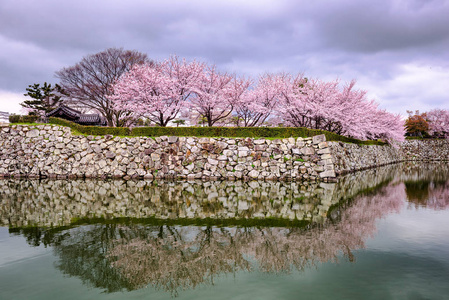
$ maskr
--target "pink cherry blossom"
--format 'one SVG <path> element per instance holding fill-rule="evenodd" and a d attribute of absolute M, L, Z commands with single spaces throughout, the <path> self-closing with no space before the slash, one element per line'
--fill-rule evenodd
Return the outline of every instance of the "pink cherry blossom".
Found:
<path fill-rule="evenodd" d="M 129 111 L 138 116 L 143 116 L 160 126 L 166 126 L 168 122 L 176 118 L 182 108 L 186 106 L 187 99 L 191 96 L 193 89 L 197 87 L 203 71 L 204 65 L 195 61 L 189 63 L 185 59 L 181 60 L 174 56 L 169 59 L 155 65 L 138 65 L 122 76 L 114 86 L 114 94 L 111 98 L 114 102 L 115 108 Z"/>
<path fill-rule="evenodd" d="M 429 123 L 430 130 L 429 131 L 430 135 L 437 137 L 441 137 L 444 138 L 449 139 L 449 110 L 438 109 L 434 109 L 426 113 L 427 119 Z"/>

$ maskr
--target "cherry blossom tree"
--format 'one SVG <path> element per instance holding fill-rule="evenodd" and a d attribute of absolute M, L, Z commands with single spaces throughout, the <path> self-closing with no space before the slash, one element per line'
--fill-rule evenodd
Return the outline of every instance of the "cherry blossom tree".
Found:
<path fill-rule="evenodd" d="M 390 113 L 385 110 L 381 109 L 376 109 L 371 116 L 371 120 L 372 126 L 367 129 L 367 139 L 380 139 L 388 142 L 391 144 L 398 142 L 404 141 L 405 137 L 405 129 L 404 122 L 399 114 Z"/>
<path fill-rule="evenodd" d="M 428 122 L 429 122 L 429 132 L 432 136 L 437 137 L 439 137 L 449 139 L 449 110 L 439 109 L 433 109 L 426 114 Z"/>
<path fill-rule="evenodd" d="M 405 129 L 404 124 L 400 115 L 390 113 L 385 110 L 380 109 L 378 104 L 373 100 L 368 100 L 366 97 L 367 91 L 355 89 L 356 82 L 354 80 L 349 83 L 345 84 L 339 96 L 336 105 L 339 109 L 340 117 L 339 121 L 342 125 L 342 130 L 336 133 L 364 140 L 369 139 L 381 139 L 390 142 L 404 140 Z M 330 131 L 328 128 L 323 128 Z"/>
<path fill-rule="evenodd" d="M 354 88 L 356 82 L 352 81 L 340 87 L 338 80 L 328 82 L 316 79 L 308 79 L 299 74 L 295 77 L 288 74 L 282 75 L 283 85 L 280 91 L 280 105 L 277 111 L 289 126 L 313 128 L 325 130 L 360 139 L 375 139 L 379 138 L 389 141 L 396 140 L 400 141 L 404 139 L 404 132 L 403 123 L 399 115 L 392 114 L 378 108 L 378 104 L 372 100 L 367 100 L 365 91 Z"/>
<path fill-rule="evenodd" d="M 171 58 L 155 65 L 140 65 L 136 66 L 130 71 L 122 76 L 114 85 L 114 94 L 111 98 L 116 109 L 128 111 L 134 114 L 138 117 L 145 117 L 160 126 L 167 126 L 168 122 L 176 118 L 182 109 L 186 107 L 187 100 L 191 95 L 201 77 L 203 71 L 204 65 L 196 61 L 188 62 L 184 59 L 182 60 L 173 55 Z"/>
<path fill-rule="evenodd" d="M 111 98 L 114 102 L 115 109 L 125 111 L 137 118 L 144 117 L 161 126 L 165 126 L 174 119 L 187 112 L 192 121 L 210 126 L 234 123 L 238 126 L 259 126 L 272 119 L 287 126 L 302 127 L 325 130 L 359 139 L 382 139 L 390 142 L 394 140 L 402 141 L 404 133 L 403 122 L 400 117 L 381 109 L 375 101 L 367 99 L 367 91 L 355 88 L 356 80 L 341 85 L 339 80 L 327 81 L 305 77 L 301 74 L 293 76 L 287 73 L 277 74 L 266 74 L 259 77 L 256 85 L 252 87 L 252 80 L 219 72 L 215 65 L 208 65 L 194 61 L 190 63 L 173 56 L 167 60 L 153 65 L 137 65 L 129 72 L 122 76 L 114 86 L 114 94 Z"/>
<path fill-rule="evenodd" d="M 243 127 L 252 127 L 261 125 L 272 115 L 275 108 L 279 102 L 279 92 L 282 85 L 281 77 L 273 74 L 266 74 L 259 77 L 257 85 L 251 90 L 246 91 L 236 105 L 235 110 L 238 120 L 243 122 Z"/>
<path fill-rule="evenodd" d="M 360 117 L 368 113 L 372 114 L 377 110 L 377 104 L 373 101 L 366 101 L 366 91 L 362 90 L 358 90 L 354 88 L 356 82 L 354 81 L 344 84 L 341 90 L 336 97 L 336 101 L 330 109 L 331 111 L 337 119 L 340 126 L 339 130 L 330 130 L 330 128 L 323 128 L 329 131 L 333 131 L 339 134 L 361 139 L 367 139 L 367 131 L 371 126 L 371 119 L 366 117 Z"/>
<path fill-rule="evenodd" d="M 296 127 L 304 127 L 316 129 L 321 129 L 341 133 L 342 129 L 342 125 L 341 121 L 343 118 L 342 114 L 345 107 L 340 105 L 338 81 L 327 82 L 316 79 L 309 79 L 300 74 L 294 77 L 288 74 L 282 76 L 284 84 L 281 90 L 281 105 L 278 111 L 287 124 Z"/>
<path fill-rule="evenodd" d="M 208 126 L 212 126 L 219 121 L 226 118 L 231 115 L 235 105 L 235 99 L 239 92 L 236 88 L 239 86 L 237 79 L 226 73 L 221 73 L 217 70 L 215 65 L 207 66 L 194 89 L 195 93 L 190 102 L 191 110 L 197 113 L 200 119 L 204 118 Z M 232 84 L 230 81 L 236 81 Z M 237 90 L 233 90 L 234 87 Z"/>

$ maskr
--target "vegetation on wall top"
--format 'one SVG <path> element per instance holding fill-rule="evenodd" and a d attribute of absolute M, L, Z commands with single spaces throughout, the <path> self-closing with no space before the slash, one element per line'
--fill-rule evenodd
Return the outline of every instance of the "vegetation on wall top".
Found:
<path fill-rule="evenodd" d="M 184 136 L 207 137 L 263 138 L 279 138 L 300 137 L 304 138 L 324 134 L 328 141 L 340 141 L 350 143 L 370 145 L 384 145 L 385 143 L 378 141 L 362 141 L 355 139 L 346 137 L 322 130 L 316 130 L 304 128 L 292 127 L 136 127 L 132 128 L 124 127 L 109 127 L 83 126 L 63 119 L 50 117 L 49 123 L 69 127 L 73 130 L 86 135 L 105 135 L 109 134 L 119 136 L 146 136 L 150 137 L 165 136 Z"/>

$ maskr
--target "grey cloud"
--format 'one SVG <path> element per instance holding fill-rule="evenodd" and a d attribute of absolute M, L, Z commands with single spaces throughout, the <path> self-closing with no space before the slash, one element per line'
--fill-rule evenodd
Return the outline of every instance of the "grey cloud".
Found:
<path fill-rule="evenodd" d="M 328 46 L 356 52 L 396 51 L 409 48 L 433 46 L 435 44 L 449 42 L 449 3 L 445 2 L 431 7 L 427 6 L 397 7 L 397 1 L 361 1 L 351 3 L 334 5 L 323 14 L 316 22 L 317 27 Z"/>
<path fill-rule="evenodd" d="M 291 0 L 227 1 L 176 0 L 156 1 L 136 0 L 130 1 L 106 0 L 50 1 L 2 0 L 0 4 L 0 41 L 4 40 L 9 44 L 0 50 L 0 89 L 6 90 L 23 91 L 27 85 L 35 82 L 54 81 L 53 73 L 65 66 L 73 65 L 84 56 L 112 47 L 121 47 L 147 53 L 151 59 L 163 59 L 172 54 L 217 64 L 220 69 L 253 76 L 263 72 L 304 72 L 313 77 L 349 79 L 369 76 L 371 82 L 393 80 L 398 74 L 397 66 L 413 62 L 432 65 L 439 65 L 449 69 L 449 17 L 449 5 L 448 1 L 337 1 L 295 1 Z"/>

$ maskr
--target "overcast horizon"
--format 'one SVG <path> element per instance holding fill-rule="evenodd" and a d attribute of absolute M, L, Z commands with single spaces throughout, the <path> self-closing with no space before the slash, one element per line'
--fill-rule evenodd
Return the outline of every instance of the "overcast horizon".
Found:
<path fill-rule="evenodd" d="M 436 108 L 449 109 L 449 0 L 380 1 L 287 1 L 196 1 L 168 0 L 163 2 L 139 0 L 119 1 L 104 1 L 0 0 L 0 111 L 20 114 L 20 103 L 26 99 L 24 95 L 29 84 L 49 82 L 53 84 L 58 82 L 54 75 L 61 68 L 74 65 L 85 56 L 113 47 L 140 51 L 153 60 L 162 60 L 173 54 L 183 57 L 216 64 L 220 70 L 256 78 L 258 74 L 284 72 L 329 80 L 338 78 L 343 82 L 357 79 L 357 88 L 368 91 L 368 96 L 390 112 L 406 115 L 406 110 L 426 111 Z"/>

